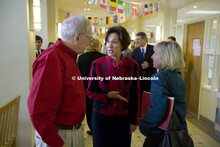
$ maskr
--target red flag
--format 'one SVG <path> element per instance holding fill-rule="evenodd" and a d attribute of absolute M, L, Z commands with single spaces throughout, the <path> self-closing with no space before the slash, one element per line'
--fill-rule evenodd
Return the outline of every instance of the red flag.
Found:
<path fill-rule="evenodd" d="M 132 14 L 133 16 L 137 16 L 136 9 L 136 4 L 132 3 Z"/>
<path fill-rule="evenodd" d="M 110 10 L 112 11 L 116 11 L 116 0 L 110 0 Z"/>
<path fill-rule="evenodd" d="M 98 17 L 94 17 L 94 18 L 93 21 L 94 19 L 93 25 L 98 25 Z"/>
<path fill-rule="evenodd" d="M 107 7 L 107 0 L 100 0 L 100 7 L 104 8 L 105 10 Z"/>

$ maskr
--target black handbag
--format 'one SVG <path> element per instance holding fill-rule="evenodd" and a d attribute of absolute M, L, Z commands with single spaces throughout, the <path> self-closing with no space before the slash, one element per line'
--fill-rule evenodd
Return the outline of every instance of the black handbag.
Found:
<path fill-rule="evenodd" d="M 173 110 L 171 115 L 169 123 L 168 128 L 165 132 L 162 142 L 160 145 L 160 147 L 194 147 L 193 141 L 192 139 L 185 130 L 182 129 L 181 126 L 180 122 L 175 110 L 175 103 L 173 109 Z M 173 96 L 173 94 L 171 90 L 168 78 L 169 77 L 165 74 L 167 73 L 162 72 L 164 75 L 167 81 L 168 87 L 171 95 Z"/>

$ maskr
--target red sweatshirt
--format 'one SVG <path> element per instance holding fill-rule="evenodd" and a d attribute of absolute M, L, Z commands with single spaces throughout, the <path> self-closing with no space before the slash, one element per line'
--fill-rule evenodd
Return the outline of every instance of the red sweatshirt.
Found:
<path fill-rule="evenodd" d="M 119 115 L 117 116 L 124 115 L 129 115 L 130 120 L 130 124 L 139 125 L 139 113 L 140 95 L 139 78 L 139 74 L 138 65 L 136 61 L 130 58 L 122 56 L 119 65 L 114 65 L 113 60 L 108 56 L 100 58 L 94 61 L 91 68 L 90 73 L 90 77 L 101 77 L 105 79 L 101 80 L 89 80 L 88 87 L 86 91 L 87 96 L 91 99 L 94 100 L 93 109 L 97 112 L 101 113 L 108 116 Z M 128 103 L 117 99 L 111 99 L 107 98 L 107 93 L 111 91 L 119 91 L 120 95 L 124 97 L 128 100 Z"/>
<path fill-rule="evenodd" d="M 55 124 L 60 124 L 68 126 L 74 126 L 81 123 L 84 118 L 86 108 L 85 99 L 85 93 L 83 85 L 83 81 L 75 80 L 74 77 L 81 76 L 78 68 L 76 62 L 77 55 L 75 51 L 61 43 L 59 38 L 54 45 L 44 51 L 35 61 L 33 65 L 33 81 L 28 101 L 28 107 L 30 115 L 33 125 L 42 138 L 44 142 L 48 144 L 51 147 L 61 147 L 64 143 L 60 136 L 58 134 L 58 129 Z"/>

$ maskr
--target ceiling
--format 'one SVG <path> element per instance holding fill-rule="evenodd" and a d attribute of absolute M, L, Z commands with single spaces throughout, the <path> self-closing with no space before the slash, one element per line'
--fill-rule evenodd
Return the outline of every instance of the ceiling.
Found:
<path fill-rule="evenodd" d="M 173 9 L 177 9 L 177 18 L 182 21 L 184 21 L 201 18 L 201 17 L 205 17 L 208 15 L 194 14 L 190 14 L 184 13 L 192 9 L 196 9 L 192 6 L 197 6 L 196 10 L 216 10 L 220 11 L 220 0 L 171 0 L 172 6 Z M 108 14 L 106 9 L 100 7 L 99 4 L 99 0 L 97 5 L 93 4 L 89 4 L 87 3 L 91 1 L 89 0 L 57 0 L 57 5 L 59 10 L 73 14 L 79 14 L 87 17 L 92 16 L 103 17 L 110 14 Z M 146 4 L 152 2 L 158 2 L 163 3 L 169 1 L 169 0 L 123 0 L 125 2 L 145 3 Z M 88 9 L 88 8 L 91 9 L 86 11 L 83 9 Z M 118 14 L 118 11 L 113 13 Z M 109 2 L 111 0 L 108 0 L 108 4 Z"/>
<path fill-rule="evenodd" d="M 200 0 L 202 1 L 198 1 L 185 6 L 186 7 L 179 8 L 177 11 L 177 22 L 181 23 L 198 20 L 202 18 L 205 18 L 211 15 L 217 15 L 215 14 L 201 14 L 205 12 L 203 11 L 209 11 L 207 12 L 214 11 L 212 12 L 216 11 L 219 15 L 220 13 L 220 0 Z M 200 14 L 194 14 L 195 12 L 196 11 Z"/>

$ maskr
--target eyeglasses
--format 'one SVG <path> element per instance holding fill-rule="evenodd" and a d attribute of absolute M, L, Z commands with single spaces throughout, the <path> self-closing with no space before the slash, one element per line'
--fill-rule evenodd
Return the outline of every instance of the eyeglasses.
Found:
<path fill-rule="evenodd" d="M 81 34 L 84 36 L 88 38 L 90 42 L 92 42 L 94 38 L 92 37 L 90 37 L 84 34 Z"/>

